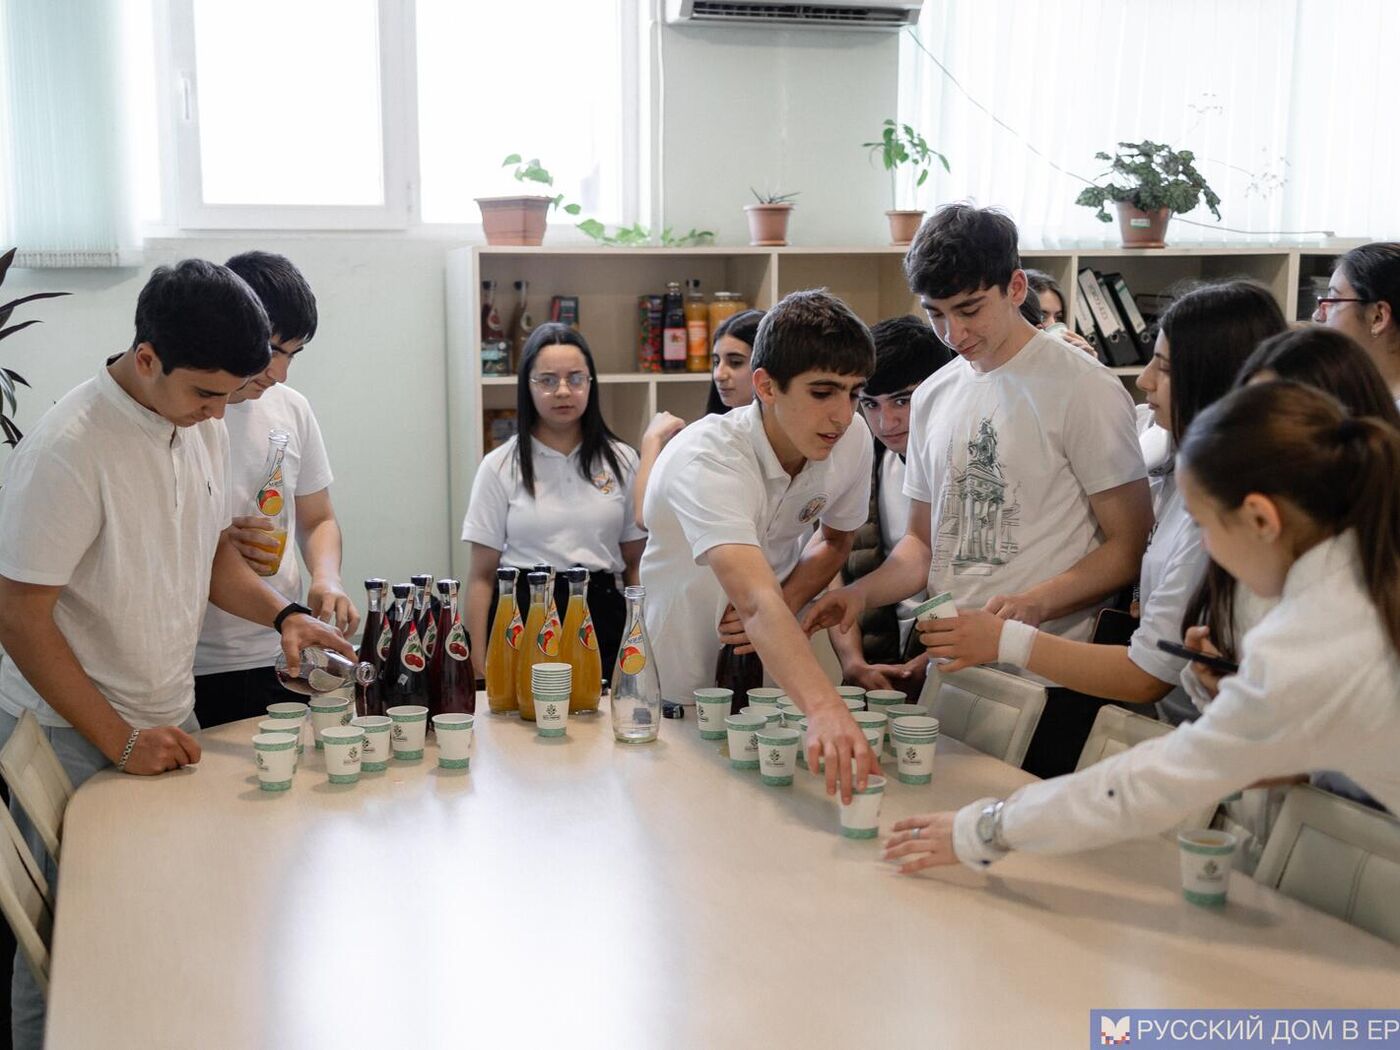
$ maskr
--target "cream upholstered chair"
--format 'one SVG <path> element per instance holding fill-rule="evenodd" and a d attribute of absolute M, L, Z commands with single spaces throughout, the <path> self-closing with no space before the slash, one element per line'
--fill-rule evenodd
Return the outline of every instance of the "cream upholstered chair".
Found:
<path fill-rule="evenodd" d="M 60 763 L 33 713 L 27 710 L 19 720 L 10 738 L 0 750 L 0 770 L 13 796 L 20 804 L 55 862 L 59 859 L 61 832 L 64 810 L 74 790 L 70 779 Z"/>
<path fill-rule="evenodd" d="M 1400 823 L 1396 817 L 1307 785 L 1291 787 L 1267 841 L 1255 875 L 1255 880 L 1400 946 Z"/>
<path fill-rule="evenodd" d="M 0 806 L 0 883 L 0 908 L 33 972 L 36 982 L 43 993 L 47 995 L 49 964 L 49 942 L 51 934 L 53 909 L 48 884 L 8 810 Z"/>
<path fill-rule="evenodd" d="M 1111 704 L 1099 709 L 1075 769 L 1077 772 L 1124 751 L 1146 740 L 1170 733 L 1174 728 L 1171 724 L 1146 717 Z M 1214 817 L 1217 806 L 1212 805 L 1188 816 L 1166 834 L 1173 836 L 1179 830 L 1208 827 Z"/>
<path fill-rule="evenodd" d="M 973 667 L 949 674 L 938 673 L 932 666 L 920 700 L 940 722 L 940 732 L 1012 765 L 1020 767 L 1046 703 L 1046 689 L 1035 682 L 991 668 Z"/>

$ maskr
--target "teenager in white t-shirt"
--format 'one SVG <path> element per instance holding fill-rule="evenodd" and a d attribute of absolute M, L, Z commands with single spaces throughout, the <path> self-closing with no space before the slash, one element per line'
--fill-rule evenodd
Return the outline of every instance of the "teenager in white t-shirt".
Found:
<path fill-rule="evenodd" d="M 555 601 L 562 614 L 568 603 L 568 585 L 562 570 L 578 565 L 590 571 L 587 596 L 605 678 L 611 678 L 627 610 L 616 579 L 635 584 L 646 535 L 632 517 L 637 454 L 611 431 L 602 417 L 593 356 L 584 337 L 567 325 L 551 322 L 537 326 L 523 349 L 517 382 L 518 435 L 487 455 L 477 470 L 460 538 L 472 544 L 466 604 L 469 631 L 484 652 L 497 601 L 496 576 L 498 567 L 518 568 L 517 600 L 528 609 L 527 571 L 536 564 L 556 569 Z"/>
<path fill-rule="evenodd" d="M 876 569 L 907 531 L 910 499 L 904 494 L 905 456 L 908 444 L 910 406 L 915 389 L 936 370 L 952 361 L 954 356 L 924 321 L 910 315 L 882 320 L 870 329 L 876 350 L 876 366 L 857 402 L 876 442 L 869 521 L 857 534 L 851 555 L 833 585 L 838 587 Z M 831 633 L 831 641 L 847 682 L 870 689 L 899 689 L 916 696 L 925 679 L 927 656 L 912 634 L 912 608 L 925 596 L 922 591 L 897 605 L 866 610 L 858 631 Z M 917 652 L 905 652 L 911 643 Z"/>
<path fill-rule="evenodd" d="M 1357 341 L 1373 360 L 1390 390 L 1393 398 L 1400 407 L 1400 242 L 1376 242 L 1351 249 L 1337 261 L 1325 298 L 1320 298 L 1312 319 L 1343 332 Z"/>
<path fill-rule="evenodd" d="M 1150 477 L 1158 515 L 1142 564 L 1139 586 L 1140 623 L 1127 645 L 1098 645 L 1061 637 L 975 609 L 962 609 L 957 619 L 925 621 L 922 638 L 931 656 L 952 661 L 943 667 L 951 672 L 973 664 L 994 662 L 1008 649 L 1025 654 L 1013 662 L 1036 674 L 1088 695 L 1135 704 L 1157 704 L 1160 717 L 1174 724 L 1196 717 L 1196 709 L 1179 685 L 1186 661 L 1158 649 L 1157 641 L 1182 642 L 1184 612 L 1203 575 L 1208 560 L 1197 529 L 1185 509 L 1170 459 Z M 1180 297 L 1163 313 L 1152 358 L 1138 380 L 1156 422 L 1178 444 L 1197 415 L 1232 389 L 1238 370 L 1260 342 L 1287 329 L 1283 314 L 1268 289 L 1249 281 L 1231 281 L 1200 287 Z M 1003 647 L 1001 641 L 1006 632 L 1021 632 L 1022 638 Z"/>
<path fill-rule="evenodd" d="M 198 259 L 156 269 L 139 295 L 134 343 L 45 414 L 10 456 L 0 496 L 0 641 L 8 655 L 0 671 L 0 743 L 9 738 L 23 712 L 33 711 L 75 787 L 109 764 L 129 774 L 157 774 L 199 761 L 191 665 L 206 601 L 281 631 L 283 648 L 295 659 L 305 645 L 321 645 L 354 654 L 339 633 L 294 610 L 239 557 L 226 536 L 228 449 L 222 417 L 228 397 L 267 365 L 269 329 L 266 314 L 244 281 L 225 268 Z M 12 1003 L 14 1046 L 37 1047 L 42 1042 L 43 999 L 23 958 L 17 958 Z M 12 800 L 11 811 L 54 886 L 55 868 L 20 806 Z"/>
<path fill-rule="evenodd" d="M 306 397 L 284 385 L 292 362 L 316 333 L 318 321 L 315 298 L 303 275 L 287 257 L 255 250 L 231 258 L 226 265 L 246 281 L 261 301 L 271 322 L 271 359 L 267 368 L 230 397 L 224 420 L 229 435 L 232 521 L 229 534 L 236 548 L 257 572 L 267 568 L 273 558 L 265 548 L 269 519 L 252 511 L 265 468 L 270 429 L 289 435 L 282 470 L 286 492 L 291 494 L 287 535 L 295 538 L 311 577 L 306 603 L 317 616 L 331 616 L 344 634 L 353 633 L 360 616 L 341 583 L 341 534 L 328 491 L 332 475 L 319 427 Z M 207 612 L 195 658 L 196 715 L 204 728 L 264 713 L 270 702 L 299 699 L 278 684 L 273 667 L 280 645 L 277 633 L 211 606 Z M 295 549 L 288 545 L 274 574 L 263 578 L 290 602 L 302 601 L 302 580 Z"/>
<path fill-rule="evenodd" d="M 1136 579 L 1151 523 L 1150 495 L 1134 425 L 1132 402 L 1118 380 L 1100 362 L 1028 324 L 1018 311 L 1028 289 L 1018 258 L 1016 225 L 1000 212 L 959 204 L 944 207 L 922 225 L 905 259 L 905 271 L 938 336 L 962 358 L 925 381 L 913 399 L 905 491 L 912 501 L 909 533 L 877 571 L 823 598 L 809 618 L 809 630 L 838 623 L 848 630 L 864 607 L 899 601 L 926 586 L 930 594 L 951 591 L 958 608 L 979 609 L 1081 641 L 1088 638 L 1101 603 Z M 1041 774 L 1072 767 L 1100 702 L 1066 692 L 1051 699 L 1029 748 L 1025 768 Z"/>
<path fill-rule="evenodd" d="M 1198 720 L 1070 775 L 1025 786 L 1006 800 L 980 799 L 955 812 L 926 813 L 897 823 L 884 853 L 906 873 L 958 861 L 978 868 L 989 865 L 1013 849 L 1050 853 L 1084 850 L 1165 830 L 1198 809 L 1260 780 L 1318 767 L 1340 770 L 1392 811 L 1400 806 L 1400 694 L 1400 450 L 1400 431 L 1373 417 L 1352 417 L 1333 397 L 1297 384 L 1277 381 L 1244 386 L 1201 413 L 1188 431 L 1177 455 L 1178 482 L 1210 556 L 1253 592 L 1278 602 L 1249 632 L 1240 671 L 1222 680 L 1219 693 Z M 1187 641 L 1208 649 L 1203 628 Z"/>
<path fill-rule="evenodd" d="M 866 520 L 872 451 L 868 428 L 854 411 L 854 400 L 873 366 L 873 345 L 867 328 L 841 301 L 823 291 L 793 292 L 767 312 L 759 328 L 753 352 L 754 405 L 693 423 L 673 439 L 657 461 L 644 500 L 644 519 L 650 533 L 640 573 L 647 592 L 647 628 L 656 656 L 664 698 L 692 703 L 694 689 L 714 685 L 717 656 L 723 644 L 757 652 L 767 672 L 810 718 L 806 747 L 812 771 L 824 757 L 828 790 L 850 795 L 854 758 L 856 780 L 862 783 L 878 762 L 818 663 L 794 616 L 830 580 L 849 552 L 853 531 Z M 815 537 L 802 548 L 797 544 L 819 524 Z"/>

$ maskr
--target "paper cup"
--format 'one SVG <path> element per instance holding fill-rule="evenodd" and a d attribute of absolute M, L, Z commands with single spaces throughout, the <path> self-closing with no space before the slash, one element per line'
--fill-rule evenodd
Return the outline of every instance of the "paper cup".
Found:
<path fill-rule="evenodd" d="M 894 754 L 893 739 L 894 723 L 896 719 L 903 717 L 920 716 L 928 716 L 928 709 L 922 705 L 906 704 L 887 705 L 883 709 L 889 721 L 885 738 L 886 749 L 890 754 Z"/>
<path fill-rule="evenodd" d="M 805 722 L 805 716 L 799 708 L 784 708 L 781 713 L 781 724 L 787 727 L 797 728 L 797 722 Z"/>
<path fill-rule="evenodd" d="M 918 737 L 902 735 L 897 721 L 893 733 L 893 738 L 897 762 L 897 777 L 903 784 L 927 784 L 931 782 L 936 748 L 936 737 Z"/>
<path fill-rule="evenodd" d="M 697 724 L 701 739 L 722 739 L 726 736 L 725 719 L 729 716 L 732 704 L 733 690 L 725 688 L 701 688 L 694 691 Z"/>
<path fill-rule="evenodd" d="M 887 778 L 877 775 L 867 777 L 867 787 L 863 789 L 853 788 L 851 804 L 840 804 L 841 833 L 845 837 L 855 839 L 870 839 L 878 836 L 878 818 Z"/>
<path fill-rule="evenodd" d="M 1222 906 L 1226 903 L 1229 877 L 1238 840 L 1232 833 L 1210 829 L 1194 829 L 1178 832 L 1178 838 L 1183 895 L 1191 903 L 1204 906 Z"/>
<path fill-rule="evenodd" d="M 354 715 L 353 708 L 350 701 L 342 696 L 329 694 L 314 698 L 310 701 L 310 714 L 316 750 L 324 747 L 322 732 L 335 726 L 348 726 Z"/>
<path fill-rule="evenodd" d="M 857 699 L 862 701 L 862 706 L 867 691 L 862 687 L 850 685 L 840 685 L 836 687 L 836 692 L 844 699 Z"/>
<path fill-rule="evenodd" d="M 365 733 L 362 727 L 335 725 L 321 731 L 319 743 L 324 750 L 328 778 L 331 783 L 344 784 L 357 782 L 361 771 Z"/>
<path fill-rule="evenodd" d="M 569 699 L 567 695 L 550 695 L 537 692 L 534 695 L 537 735 L 541 737 L 561 737 L 566 736 L 569 708 Z"/>
<path fill-rule="evenodd" d="M 255 764 L 257 769 L 260 788 L 265 791 L 284 791 L 290 789 L 296 756 L 296 738 L 289 732 L 257 733 L 253 738 Z"/>
<path fill-rule="evenodd" d="M 878 754 L 882 748 L 888 725 L 888 717 L 881 711 L 862 711 L 852 713 L 852 717 L 865 736 L 872 749 Z"/>
<path fill-rule="evenodd" d="M 800 741 L 800 735 L 796 729 L 766 727 L 757 733 L 761 778 L 763 783 L 772 786 L 786 786 L 793 784 L 796 765 L 796 754 Z"/>
<path fill-rule="evenodd" d="M 858 697 L 843 696 L 842 699 L 849 711 L 853 713 L 866 710 L 866 704 L 863 697 Z"/>
<path fill-rule="evenodd" d="M 774 727 L 781 726 L 783 721 L 782 711 L 775 707 L 749 705 L 741 709 L 740 714 L 754 714 L 763 717 L 766 725 Z"/>
<path fill-rule="evenodd" d="M 778 711 L 778 700 L 785 695 L 782 689 L 773 687 L 757 687 L 747 690 L 748 706 L 755 708 Z"/>
<path fill-rule="evenodd" d="M 742 713 L 728 716 L 725 721 L 727 732 L 729 753 L 732 767 L 740 769 L 756 769 L 760 766 L 757 733 L 767 725 L 766 715 L 762 713 Z"/>
<path fill-rule="evenodd" d="M 805 752 L 805 738 L 808 722 L 805 716 L 794 718 L 785 716 L 785 727 L 796 730 L 799 735 L 796 751 L 796 766 L 803 769 L 808 769 Z"/>
<path fill-rule="evenodd" d="M 268 718 L 257 722 L 257 733 L 269 733 L 296 734 L 291 726 L 289 720 Z M 300 751 L 294 747 L 294 758 L 293 771 L 295 772 L 299 765 Z"/>
<path fill-rule="evenodd" d="M 296 750 L 299 755 L 304 750 L 302 729 L 309 715 L 309 708 L 307 704 L 299 702 L 278 702 L 268 706 L 267 713 L 270 718 L 280 720 L 297 720 L 297 728 L 294 732 L 296 736 Z"/>
<path fill-rule="evenodd" d="M 427 708 L 420 705 L 403 705 L 390 708 L 385 712 L 392 721 L 391 736 L 391 744 L 394 758 L 401 761 L 414 761 L 421 760 L 424 754 L 427 719 Z"/>
<path fill-rule="evenodd" d="M 438 750 L 438 766 L 447 769 L 468 769 L 470 764 L 470 754 L 474 733 L 474 715 L 460 714 L 436 714 L 432 719 Z"/>
<path fill-rule="evenodd" d="M 365 734 L 362 750 L 362 759 L 361 768 L 363 772 L 379 772 L 387 769 L 392 753 L 391 743 L 392 721 L 389 717 L 377 715 L 352 718 L 351 725 L 362 729 Z"/>

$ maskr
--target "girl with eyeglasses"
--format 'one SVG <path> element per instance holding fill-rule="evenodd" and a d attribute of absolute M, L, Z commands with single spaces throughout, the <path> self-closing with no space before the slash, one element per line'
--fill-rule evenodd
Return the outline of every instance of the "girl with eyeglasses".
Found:
<path fill-rule="evenodd" d="M 1313 315 L 1315 321 L 1345 333 L 1361 345 L 1377 366 L 1396 403 L 1400 406 L 1400 242 L 1375 242 L 1352 249 L 1337 261 L 1326 296 L 1321 298 Z"/>
<path fill-rule="evenodd" d="M 518 435 L 485 456 L 476 473 L 461 538 L 472 545 L 467 595 L 468 628 L 479 646 L 485 643 L 496 603 L 496 571 L 503 566 L 518 568 L 518 599 L 528 607 L 525 575 L 536 564 L 555 568 L 555 600 L 561 612 L 567 607 L 568 586 L 562 571 L 577 564 L 590 571 L 587 595 L 605 676 L 611 674 L 625 621 L 625 603 L 616 582 L 636 583 L 646 533 L 631 520 L 638 455 L 609 429 L 600 410 L 593 356 L 584 337 L 567 325 L 551 322 L 537 326 L 522 351 L 517 388 Z"/>

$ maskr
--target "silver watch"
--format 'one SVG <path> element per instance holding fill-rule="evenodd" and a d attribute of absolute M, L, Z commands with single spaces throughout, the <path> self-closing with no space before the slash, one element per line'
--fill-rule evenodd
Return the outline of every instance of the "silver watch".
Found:
<path fill-rule="evenodd" d="M 1002 836 L 1002 820 L 1004 800 L 999 800 L 984 807 L 979 816 L 976 825 L 977 836 L 984 846 L 1003 851 L 1009 850 Z"/>

